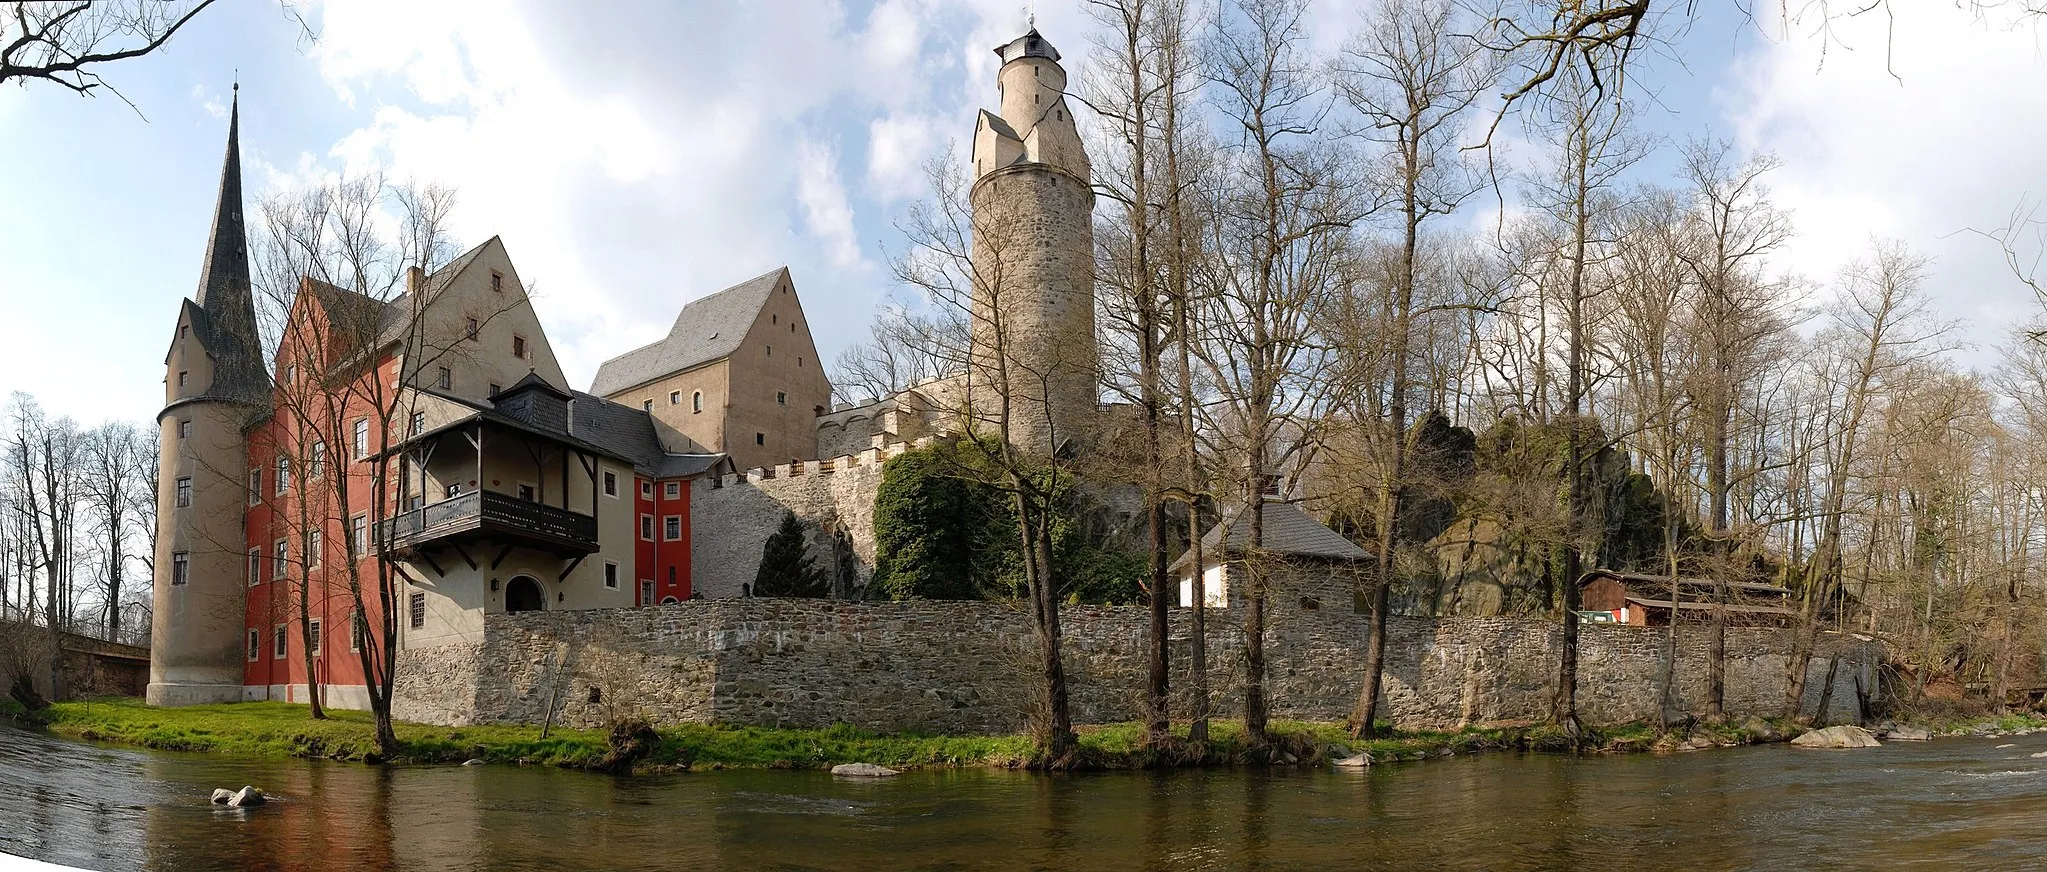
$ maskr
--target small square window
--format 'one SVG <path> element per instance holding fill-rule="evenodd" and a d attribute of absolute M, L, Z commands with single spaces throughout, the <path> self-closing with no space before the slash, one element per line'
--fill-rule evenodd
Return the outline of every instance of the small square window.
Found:
<path fill-rule="evenodd" d="M 681 537 L 681 521 L 680 516 L 671 516 L 664 518 L 664 540 L 669 541 L 678 541 Z"/>
<path fill-rule="evenodd" d="M 617 589 L 619 585 L 618 570 L 618 564 L 611 562 L 604 563 L 604 581 L 605 587 L 612 589 Z"/>
<path fill-rule="evenodd" d="M 410 426 L 410 435 L 416 436 L 422 434 L 426 427 L 426 417 L 424 412 L 414 412 L 411 417 Z"/>
<path fill-rule="evenodd" d="M 180 439 L 189 439 L 192 432 L 192 421 L 189 419 L 180 419 L 178 426 L 178 435 Z"/>
<path fill-rule="evenodd" d="M 488 396 L 493 397 L 497 396 L 501 390 L 501 386 L 496 383 L 490 383 L 488 386 Z"/>
<path fill-rule="evenodd" d="M 642 514 L 640 518 L 640 536 L 643 541 L 654 541 L 654 516 Z"/>
<path fill-rule="evenodd" d="M 479 338 L 480 330 L 480 325 L 477 319 L 473 318 L 466 318 L 465 338 L 471 340 L 475 340 Z"/>
<path fill-rule="evenodd" d="M 493 270 L 490 276 L 490 287 L 493 292 L 503 292 L 503 276 L 500 272 Z"/>
<path fill-rule="evenodd" d="M 178 477 L 175 482 L 175 506 L 181 508 L 190 507 L 192 500 L 192 481 L 190 477 Z"/>
<path fill-rule="evenodd" d="M 528 356 L 527 340 L 523 337 L 515 334 L 513 337 L 513 353 L 515 358 L 524 359 Z"/>
<path fill-rule="evenodd" d="M 756 446 L 764 446 L 765 442 L 765 434 L 763 433 L 757 432 L 756 437 Z"/>
<path fill-rule="evenodd" d="M 641 497 L 651 499 L 652 497 L 652 482 L 641 480 L 639 483 L 640 487 Z"/>
<path fill-rule="evenodd" d="M 450 498 L 460 496 L 463 492 L 463 486 L 460 482 L 448 484 L 445 489 L 445 496 Z"/>
<path fill-rule="evenodd" d="M 618 497 L 618 483 L 616 473 L 609 471 L 603 472 L 603 487 L 605 495 L 612 497 Z"/>
<path fill-rule="evenodd" d="M 680 495 L 680 482 L 676 481 L 664 482 L 664 499 L 671 500 L 679 499 Z"/>
<path fill-rule="evenodd" d="M 426 611 L 425 602 L 426 598 L 424 593 L 415 592 L 410 594 L 408 605 L 409 609 L 409 624 L 412 629 L 423 629 Z"/>
<path fill-rule="evenodd" d="M 189 579 L 189 552 L 179 551 L 172 554 L 171 578 L 169 582 L 173 585 L 185 585 Z"/>
<path fill-rule="evenodd" d="M 787 405 L 787 397 L 786 392 L 778 391 L 776 394 L 776 398 L 778 405 Z"/>
<path fill-rule="evenodd" d="M 679 405 L 681 398 L 681 391 L 672 391 L 669 395 L 669 401 L 670 405 Z"/>
<path fill-rule="evenodd" d="M 435 385 L 437 389 L 444 390 L 452 390 L 452 373 L 450 369 L 446 367 L 438 367 Z"/>
<path fill-rule="evenodd" d="M 654 402 L 651 398 L 643 400 L 643 411 L 650 412 L 653 410 Z"/>
<path fill-rule="evenodd" d="M 187 386 L 188 380 L 188 371 L 180 371 L 177 376 L 177 386 L 181 388 Z"/>
<path fill-rule="evenodd" d="M 536 501 L 535 489 L 534 485 L 524 484 L 517 485 L 517 495 L 520 500 L 530 502 Z"/>

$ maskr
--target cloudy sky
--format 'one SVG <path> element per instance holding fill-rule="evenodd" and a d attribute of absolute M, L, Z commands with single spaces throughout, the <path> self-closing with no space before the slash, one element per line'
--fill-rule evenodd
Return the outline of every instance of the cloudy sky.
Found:
<path fill-rule="evenodd" d="M 577 3 L 360 0 L 297 3 L 318 39 L 310 41 L 273 0 L 224 0 L 160 54 L 106 69 L 140 113 L 113 97 L 88 99 L 35 82 L 0 94 L 0 392 L 21 390 L 82 421 L 152 418 L 161 400 L 162 357 L 180 298 L 193 294 L 221 160 L 229 83 L 241 76 L 245 172 L 251 209 L 259 198 L 336 173 L 375 169 L 457 187 L 456 232 L 464 244 L 501 234 L 528 282 L 570 380 L 583 389 L 603 359 L 659 337 L 682 303 L 781 265 L 791 266 L 826 358 L 863 337 L 873 307 L 894 293 L 886 260 L 902 247 L 892 223 L 922 191 L 921 164 L 971 132 L 975 107 L 994 104 L 992 47 L 1022 29 L 1021 0 L 801 0 Z M 1967 321 L 1965 362 L 1985 365 L 2002 332 L 2038 310 L 1991 245 L 1966 230 L 1999 227 L 2047 174 L 2047 59 L 2038 29 L 1975 20 L 1942 2 L 1899 8 L 1892 41 L 1877 18 L 1842 23 L 1831 40 L 1769 13 L 1762 24 L 1735 17 L 1733 2 L 1706 2 L 1709 11 L 1651 59 L 1636 81 L 1659 96 L 1644 125 L 1673 141 L 1710 134 L 1783 159 L 1770 184 L 1800 231 L 1784 263 L 1820 285 L 1878 236 L 1902 238 L 1935 258 L 1934 291 L 1946 316 Z M 1079 0 L 1037 0 L 1037 23 L 1075 68 L 1086 66 L 1091 28 Z M 1365 0 L 1318 0 L 1313 19 L 1318 46 L 1338 46 Z M 1651 179 L 1669 171 L 1668 158 L 1642 165 Z"/>

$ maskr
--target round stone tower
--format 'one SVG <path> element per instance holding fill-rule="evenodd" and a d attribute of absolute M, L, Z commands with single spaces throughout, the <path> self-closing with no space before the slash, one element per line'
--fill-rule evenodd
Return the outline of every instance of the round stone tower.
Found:
<path fill-rule="evenodd" d="M 196 298 L 183 301 L 166 360 L 166 405 L 159 414 L 160 456 L 152 618 L 150 678 L 145 697 L 151 706 L 240 701 L 244 681 L 245 603 L 250 560 L 245 549 L 244 516 L 251 497 L 245 429 L 269 402 L 269 384 L 260 356 L 250 279 L 239 167 L 237 102 L 231 113 L 227 150 L 217 204 Z"/>
<path fill-rule="evenodd" d="M 1094 327 L 1092 208 L 1089 164 L 1065 95 L 1067 77 L 1055 48 L 1034 30 L 994 50 L 1003 61 L 998 74 L 1001 114 L 981 111 L 974 138 L 973 231 L 974 293 L 969 403 L 977 426 L 993 432 L 1007 421 L 1007 438 L 1025 449 L 1047 454 L 1072 440 L 1087 441 L 1098 405 L 1099 363 Z"/>

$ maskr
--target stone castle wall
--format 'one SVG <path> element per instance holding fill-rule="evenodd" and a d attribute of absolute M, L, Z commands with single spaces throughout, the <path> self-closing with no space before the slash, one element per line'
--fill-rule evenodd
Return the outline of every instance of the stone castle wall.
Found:
<path fill-rule="evenodd" d="M 842 722 L 876 730 L 936 733 L 1010 732 L 1021 729 L 1033 689 L 1029 616 L 1012 604 L 977 602 L 852 603 L 821 600 L 706 600 L 646 609 L 489 615 L 482 644 L 406 652 L 400 675 L 401 717 L 444 724 L 540 722 L 553 701 L 556 723 L 595 727 L 619 712 L 637 712 L 657 722 L 816 727 Z M 1559 646 L 1554 622 L 1499 618 L 1461 619 L 1397 618 L 1390 620 L 1383 710 L 1402 727 L 1450 727 L 1466 723 L 1540 720 L 1548 714 Z M 1366 618 L 1343 608 L 1311 612 L 1276 610 L 1268 635 L 1269 685 L 1274 717 L 1324 721 L 1343 720 L 1354 703 L 1366 641 Z M 1073 715 L 1080 724 L 1135 720 L 1141 712 L 1147 615 L 1141 607 L 1080 607 L 1061 612 Z M 1656 719 L 1661 695 L 1663 631 L 1596 624 L 1583 628 L 1579 706 L 1588 724 Z M 1726 707 L 1731 716 L 1780 713 L 1791 630 L 1730 628 Z M 1874 698 L 1880 646 L 1864 639 L 1829 635 L 1811 664 L 1806 711 L 1817 709 L 1831 658 L 1839 659 L 1826 720 L 1858 721 L 1860 696 Z M 1241 632 L 1233 613 L 1217 609 L 1208 624 L 1209 687 L 1219 717 L 1238 712 L 1242 697 Z M 1687 707 L 1702 711 L 1706 684 L 1705 629 L 1684 628 L 1678 638 L 1678 683 Z M 1180 609 L 1171 617 L 1176 711 L 1186 712 L 1191 613 Z"/>

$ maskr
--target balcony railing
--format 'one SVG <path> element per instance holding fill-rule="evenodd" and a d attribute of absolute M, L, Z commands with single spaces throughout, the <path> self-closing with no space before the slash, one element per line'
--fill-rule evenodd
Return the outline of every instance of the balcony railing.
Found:
<path fill-rule="evenodd" d="M 592 516 L 488 491 L 473 491 L 397 515 L 381 524 L 381 539 L 397 550 L 415 549 L 443 542 L 492 539 L 525 545 L 566 555 L 590 554 L 598 550 L 597 521 Z"/>

